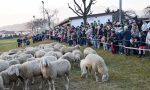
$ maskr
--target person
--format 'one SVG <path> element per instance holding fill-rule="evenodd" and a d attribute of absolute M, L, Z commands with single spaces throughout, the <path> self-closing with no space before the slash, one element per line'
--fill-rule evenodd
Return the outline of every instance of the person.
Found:
<path fill-rule="evenodd" d="M 123 36 L 124 43 L 125 47 L 130 47 L 131 45 L 130 41 L 131 37 L 131 32 L 127 26 L 125 28 L 124 26 L 124 31 L 125 29 Z M 124 51 L 124 52 L 126 55 L 130 55 L 130 49 L 125 48 Z"/>
<path fill-rule="evenodd" d="M 147 24 L 144 20 L 142 27 L 142 31 L 143 31 L 145 35 L 147 32 L 147 28 L 148 30 L 147 25 Z"/>
<path fill-rule="evenodd" d="M 140 49 L 146 49 L 146 42 L 145 44 L 146 38 L 146 34 L 145 36 L 144 32 L 140 32 L 141 35 L 139 45 L 139 57 L 142 57 L 145 53 L 145 51 L 143 50 Z"/>
<path fill-rule="evenodd" d="M 150 53 L 150 29 L 149 27 L 148 32 L 146 38 L 146 43 L 148 47 Z"/>
<path fill-rule="evenodd" d="M 20 38 L 17 39 L 18 47 L 21 47 L 22 45 L 22 39 Z"/>

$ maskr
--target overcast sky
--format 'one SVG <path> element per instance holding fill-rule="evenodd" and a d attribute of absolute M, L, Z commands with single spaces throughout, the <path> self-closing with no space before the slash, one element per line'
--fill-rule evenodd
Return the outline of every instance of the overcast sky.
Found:
<path fill-rule="evenodd" d="M 29 21 L 33 19 L 32 17 L 34 14 L 36 18 L 42 17 L 41 11 L 40 9 L 42 6 L 41 0 L 0 0 L 0 26 L 8 25 L 17 24 Z M 61 21 L 66 18 L 71 16 L 75 16 L 70 9 L 68 9 L 67 3 L 73 4 L 73 0 L 43 0 L 45 3 L 45 7 L 51 9 L 51 10 L 56 9 L 60 10 L 59 11 L 58 16 L 60 18 L 59 21 Z M 119 6 L 119 0 L 97 0 L 97 2 L 92 8 L 92 9 L 94 12 L 95 13 L 100 13 L 104 12 L 105 8 L 110 7 L 112 9 L 117 9 Z M 137 11 L 144 10 L 142 9 L 149 5 L 150 5 L 150 0 L 122 0 L 123 2 L 123 9 L 125 10 L 132 9 Z M 76 0 L 78 1 L 80 0 Z"/>

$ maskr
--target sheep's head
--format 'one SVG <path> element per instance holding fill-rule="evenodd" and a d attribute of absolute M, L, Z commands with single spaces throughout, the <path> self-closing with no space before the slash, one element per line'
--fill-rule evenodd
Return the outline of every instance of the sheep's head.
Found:
<path fill-rule="evenodd" d="M 87 67 L 83 67 L 81 70 L 81 77 L 86 78 L 87 76 Z"/>
<path fill-rule="evenodd" d="M 79 62 L 81 58 L 80 54 L 76 54 L 75 57 L 74 57 L 76 62 Z"/>
<path fill-rule="evenodd" d="M 85 64 L 84 62 L 84 58 L 83 61 L 82 59 L 80 63 L 81 73 L 81 77 L 85 77 L 83 78 L 87 77 L 88 69 Z"/>
<path fill-rule="evenodd" d="M 108 72 L 107 74 L 102 75 L 102 82 L 104 82 L 108 81 L 109 77 L 109 76 Z"/>
<path fill-rule="evenodd" d="M 21 64 L 16 64 L 18 65 L 12 65 L 8 70 L 8 75 L 12 75 L 16 74 L 16 76 L 19 76 L 19 65 Z"/>
<path fill-rule="evenodd" d="M 80 49 L 81 48 L 80 45 L 76 45 L 75 47 L 76 49 Z"/>

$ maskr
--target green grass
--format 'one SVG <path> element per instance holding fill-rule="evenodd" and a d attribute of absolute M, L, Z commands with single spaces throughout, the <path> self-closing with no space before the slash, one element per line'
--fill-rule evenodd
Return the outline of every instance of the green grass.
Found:
<path fill-rule="evenodd" d="M 86 79 L 82 79 L 80 76 L 80 68 L 78 67 L 74 68 L 71 72 L 70 79 L 70 90 L 150 90 L 150 60 L 146 58 L 141 59 L 136 57 L 137 56 L 131 56 L 117 55 L 119 54 L 113 55 L 109 52 L 102 49 L 96 49 L 99 55 L 103 57 L 109 69 L 110 80 L 108 82 L 104 83 L 99 83 L 95 82 L 95 80 L 94 75 L 88 75 L 90 76 Z M 13 48 L 18 48 L 14 45 L 10 46 L 0 46 L 0 51 L 7 51 Z M 63 84 L 62 82 L 56 81 L 56 84 L 57 90 L 62 90 Z M 44 43 L 48 43 L 52 42 L 49 40 L 48 40 L 34 44 L 31 44 L 31 46 L 35 46 Z M 35 85 L 31 87 L 35 89 L 30 89 L 32 90 L 35 90 L 36 85 Z M 82 52 L 83 50 L 86 47 L 82 47 Z M 2 41 L 5 42 L 5 41 L 6 40 Z M 1 40 L 0 42 L 1 44 Z M 6 42 L 8 42 L 7 40 Z M 20 90 L 19 88 L 18 90 Z"/>

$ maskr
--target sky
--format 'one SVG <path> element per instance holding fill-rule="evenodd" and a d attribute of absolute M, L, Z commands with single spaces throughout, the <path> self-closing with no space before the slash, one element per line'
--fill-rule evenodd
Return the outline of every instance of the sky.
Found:
<path fill-rule="evenodd" d="M 41 0 L 0 0 L 0 28 L 1 26 L 17 24 L 27 22 L 33 20 L 33 16 L 34 14 L 35 18 L 41 18 L 42 16 L 42 5 Z M 70 5 L 73 5 L 73 0 L 43 0 L 45 3 L 45 8 L 47 8 L 51 10 L 57 9 L 58 11 L 58 15 L 59 21 L 61 21 L 67 18 L 72 16 L 76 16 L 68 7 L 68 3 L 70 3 Z M 119 0 L 97 0 L 97 2 L 92 8 L 93 13 L 103 13 L 106 8 L 109 7 L 111 8 L 109 9 L 117 9 L 119 6 Z M 123 10 L 128 10 L 132 9 L 136 11 L 140 11 L 143 10 L 146 6 L 150 5 L 150 0 L 122 0 L 123 4 Z M 81 0 L 77 0 L 75 1 L 79 1 Z"/>

